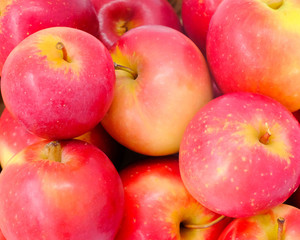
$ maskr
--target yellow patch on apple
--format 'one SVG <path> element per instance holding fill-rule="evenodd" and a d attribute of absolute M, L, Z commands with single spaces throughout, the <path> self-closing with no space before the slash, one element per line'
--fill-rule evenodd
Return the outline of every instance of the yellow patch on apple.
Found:
<path fill-rule="evenodd" d="M 75 50 L 73 46 L 66 41 L 63 40 L 57 36 L 55 36 L 48 34 L 50 35 L 40 35 L 37 39 L 37 48 L 40 50 L 36 53 L 42 57 L 46 57 L 50 68 L 56 70 L 64 70 L 65 75 L 71 71 L 76 75 L 79 75 L 80 67 L 80 63 L 79 61 L 72 58 L 72 54 Z M 64 55 L 62 50 L 58 48 L 58 43 L 62 43 L 66 49 L 67 54 L 67 58 L 65 61 L 64 56 Z"/>
<path fill-rule="evenodd" d="M 294 156 L 290 153 L 290 148 L 283 140 L 284 136 L 281 135 L 280 132 L 285 132 L 281 129 L 282 127 L 277 123 L 269 127 L 268 131 L 270 131 L 271 135 L 267 144 L 264 144 L 259 141 L 260 137 L 267 131 L 265 123 L 261 122 L 258 126 L 258 128 L 256 128 L 250 124 L 248 124 L 242 123 L 239 131 L 233 134 L 233 135 L 237 135 L 243 137 L 245 144 L 252 146 L 262 147 L 262 143 L 266 149 L 267 149 L 269 154 L 276 155 L 283 159 L 288 163 L 286 164 L 290 164 L 290 158 Z"/>

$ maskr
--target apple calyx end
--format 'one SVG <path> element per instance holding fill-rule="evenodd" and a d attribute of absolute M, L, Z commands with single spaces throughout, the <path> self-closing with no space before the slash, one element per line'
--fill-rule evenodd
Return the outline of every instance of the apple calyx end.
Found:
<path fill-rule="evenodd" d="M 121 65 L 118 64 L 114 62 L 114 66 L 115 70 L 121 70 L 127 72 L 132 75 L 133 79 L 136 80 L 138 76 L 138 75 L 135 71 L 128 67 Z"/>
<path fill-rule="evenodd" d="M 280 217 L 277 219 L 278 227 L 277 240 L 283 240 L 283 231 L 285 220 L 283 217 Z"/>
<path fill-rule="evenodd" d="M 61 42 L 57 42 L 56 47 L 57 50 L 61 50 L 62 52 L 63 60 L 67 61 L 65 62 L 70 62 L 69 57 L 68 59 L 68 55 L 65 45 Z"/>
<path fill-rule="evenodd" d="M 52 141 L 48 143 L 47 143 L 43 149 L 42 152 L 42 158 L 45 159 L 50 160 L 48 161 L 62 162 L 62 151 L 61 144 L 57 141 Z"/>
<path fill-rule="evenodd" d="M 259 138 L 259 141 L 263 144 L 267 145 L 269 142 L 271 136 L 271 132 L 269 128 L 267 121 L 265 124 L 266 128 L 266 132 Z"/>
<path fill-rule="evenodd" d="M 182 223 L 182 226 L 187 229 L 206 229 L 213 226 L 214 225 L 218 223 L 222 220 L 226 218 L 226 216 L 222 215 L 221 216 L 217 218 L 211 222 L 206 224 L 186 224 Z"/>

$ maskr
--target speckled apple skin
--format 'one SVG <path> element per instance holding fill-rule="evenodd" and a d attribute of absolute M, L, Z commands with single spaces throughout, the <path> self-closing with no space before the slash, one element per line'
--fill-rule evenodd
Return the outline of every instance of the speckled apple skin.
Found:
<path fill-rule="evenodd" d="M 122 182 L 119 175 L 112 163 L 103 152 L 91 144 L 78 140 L 60 141 L 62 148 L 61 161 L 47 160 L 42 153 L 45 146 L 49 141 L 40 142 L 29 146 L 15 156 L 1 172 L 0 181 L 0 227 L 5 237 L 11 240 L 30 240 L 34 239 L 63 240 L 69 239 L 78 240 L 113 240 L 123 215 L 124 197 Z"/>
<path fill-rule="evenodd" d="M 81 30 L 65 27 L 55 27 L 38 31 L 22 41 L 11 53 L 5 63 L 2 74 L 1 83 L 1 93 L 6 107 L 13 116 L 22 122 L 29 131 L 45 139 L 69 139 L 85 133 L 97 125 L 105 115 L 112 101 L 115 81 L 115 73 L 112 59 L 106 47 L 95 37 Z M 67 50 L 68 60 L 63 59 L 62 51 L 56 48 L 57 42 L 62 42 Z"/>
<path fill-rule="evenodd" d="M 244 93 L 236 93 L 226 94 L 211 101 L 196 114 L 186 129 L 181 143 L 179 155 L 180 172 L 184 183 L 191 194 L 206 207 L 220 214 L 233 217 L 243 217 L 256 214 L 282 203 L 295 191 L 299 184 L 300 178 L 300 151 L 299 147 L 300 137 L 300 127 L 298 122 L 286 108 L 276 101 L 268 97 L 258 94 Z M 271 135 L 267 144 L 261 143 L 259 139 L 269 129 Z"/>

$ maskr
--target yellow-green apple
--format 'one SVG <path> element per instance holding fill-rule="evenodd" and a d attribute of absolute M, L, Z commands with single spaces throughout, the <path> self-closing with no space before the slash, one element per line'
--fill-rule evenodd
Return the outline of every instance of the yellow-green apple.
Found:
<path fill-rule="evenodd" d="M 231 219 L 229 218 L 223 219 L 223 217 L 207 209 L 197 202 L 187 191 L 182 182 L 179 171 L 178 162 L 178 158 L 170 157 L 161 158 L 157 157 L 138 162 L 128 166 L 119 172 L 123 183 L 125 200 L 124 207 L 124 213 L 122 222 L 115 240 L 137 240 L 146 239 L 177 240 L 181 239 L 190 240 L 195 239 L 212 240 L 216 240 L 219 235 Z"/>
<path fill-rule="evenodd" d="M 149 0 L 145 1 L 127 0 L 92 0 L 96 10 L 99 22 L 100 40 L 104 43 L 107 48 L 110 48 L 124 33 L 135 27 L 146 25 L 164 25 L 181 31 L 182 29 L 180 21 L 175 11 L 169 3 L 165 0 Z"/>
<path fill-rule="evenodd" d="M 273 240 L 294 240 L 299 239 L 300 233 L 300 209 L 294 207 L 286 204 L 281 204 L 264 213 L 250 217 L 234 219 L 225 229 L 220 236 L 218 240 Z"/>
<path fill-rule="evenodd" d="M 192 39 L 196 45 L 200 48 L 201 52 L 205 55 L 206 51 L 206 39 L 210 21 L 212 16 L 221 2 L 223 0 L 182 0 L 182 11 L 181 13 L 183 26 L 184 30 L 188 37 Z"/>
<path fill-rule="evenodd" d="M 25 0 L 0 0 L 0 40 L 1 44 L 0 51 L 0 77 L 1 75 L 2 68 L 6 58 L 13 49 L 20 42 L 29 35 L 39 30 L 50 27 L 59 26 L 63 26 L 72 27 L 84 30 L 97 37 L 99 37 L 99 25 L 96 13 L 92 5 L 89 0 L 53 0 L 49 1 L 41 0 L 33 0 L 29 1 Z"/>
<path fill-rule="evenodd" d="M 212 99 L 212 86 L 206 62 L 200 51 L 192 41 L 180 32 L 168 27 L 156 25 L 148 25 L 135 28 L 123 35 L 110 51 L 113 60 L 116 64 L 116 81 L 114 98 L 110 108 L 102 122 L 104 127 L 112 137 L 129 149 L 142 154 L 155 156 L 172 154 L 178 152 L 181 139 L 185 128 L 196 112 Z"/>
<path fill-rule="evenodd" d="M 15 47 L 8 57 L 3 67 L 1 83 L 1 91 L 4 103 L 9 112 L 25 126 L 30 132 L 47 139 L 64 139 L 76 137 L 89 131 L 100 122 L 106 113 L 112 101 L 115 81 L 115 72 L 112 59 L 108 50 L 99 40 L 90 34 L 78 29 L 66 27 L 54 27 L 41 30 L 30 35 Z"/>
<path fill-rule="evenodd" d="M 0 164 L 3 169 L 11 157 L 20 151 L 27 146 L 46 139 L 41 138 L 30 132 L 16 119 L 9 113 L 6 108 L 1 115 L 0 120 Z M 76 138 L 90 143 L 94 145 L 103 151 L 109 158 L 113 163 L 117 165 L 119 160 L 120 154 L 122 153 L 120 145 L 108 134 L 100 123 L 98 125 L 88 132 L 83 134 Z"/>
<path fill-rule="evenodd" d="M 300 44 L 299 40 L 300 36 L 300 4 L 298 0 L 291 0 L 287 1 L 279 0 L 247 0 L 243 1 L 237 0 L 223 0 L 218 7 L 211 19 L 207 37 L 207 59 L 213 76 L 221 90 L 225 93 L 243 91 L 259 93 L 272 97 L 284 105 L 291 111 L 300 110 Z"/>
<path fill-rule="evenodd" d="M 186 129 L 180 146 L 179 159 L 181 176 L 185 185 L 191 194 L 202 204 L 211 210 L 230 217 L 244 217 L 257 214 L 284 202 L 298 188 L 300 181 L 300 151 L 299 147 L 300 137 L 300 125 L 289 110 L 272 98 L 260 94 L 241 92 L 225 94 L 212 100 L 195 115 Z"/>
<path fill-rule="evenodd" d="M 13 157 L 2 171 L 0 175 L 0 227 L 5 237 L 10 240 L 54 239 L 59 240 L 71 239 L 76 240 L 113 240 L 122 219 L 124 204 L 124 192 L 121 179 L 113 164 L 101 150 L 91 144 L 79 140 L 51 141 L 47 140 L 31 145 L 27 147 Z"/>

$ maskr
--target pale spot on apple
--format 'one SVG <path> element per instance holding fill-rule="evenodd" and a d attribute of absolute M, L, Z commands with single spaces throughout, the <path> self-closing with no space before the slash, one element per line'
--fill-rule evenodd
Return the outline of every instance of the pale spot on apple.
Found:
<path fill-rule="evenodd" d="M 241 158 L 243 162 L 246 162 L 247 158 L 245 156 L 241 156 L 243 157 Z"/>
<path fill-rule="evenodd" d="M 234 183 L 232 182 L 234 182 L 234 178 L 230 178 L 230 182 Z"/>
<path fill-rule="evenodd" d="M 237 185 L 235 188 L 238 192 L 239 188 Z"/>

